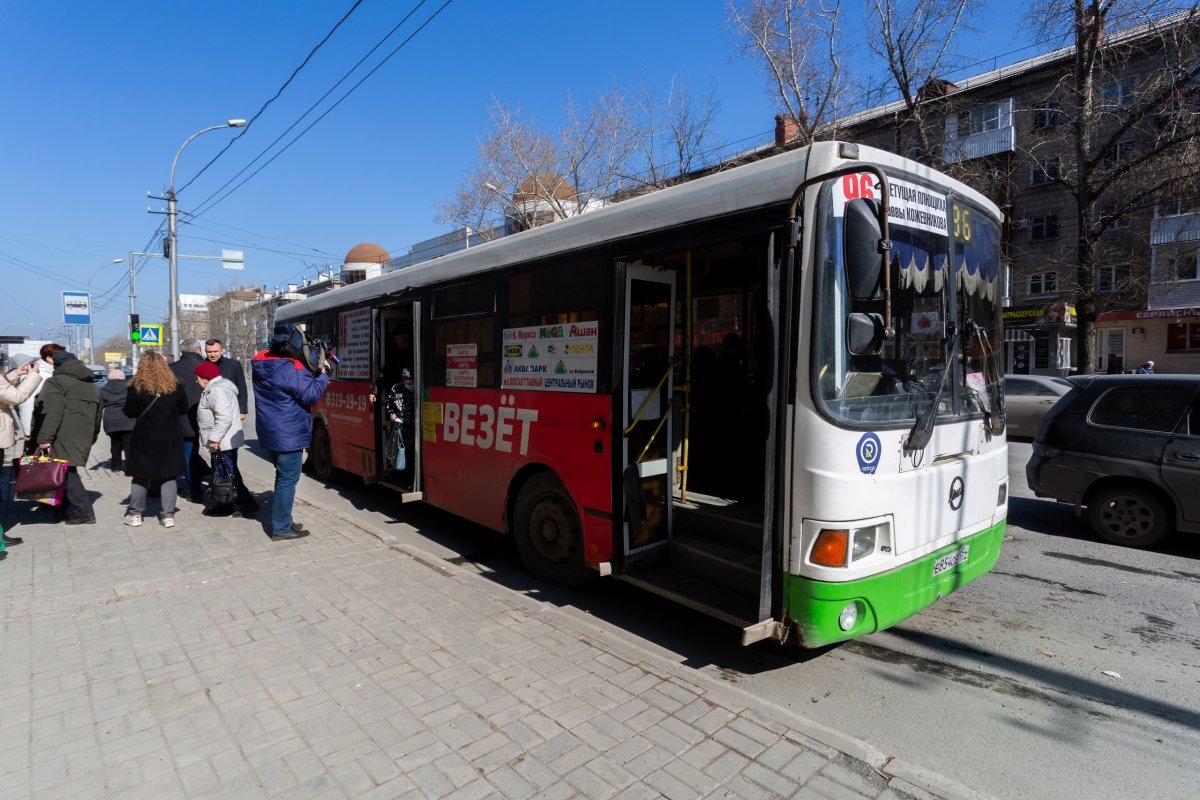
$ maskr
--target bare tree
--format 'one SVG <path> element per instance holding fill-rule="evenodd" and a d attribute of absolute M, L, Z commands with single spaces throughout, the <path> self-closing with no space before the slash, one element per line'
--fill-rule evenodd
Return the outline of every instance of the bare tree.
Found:
<path fill-rule="evenodd" d="M 926 163 L 940 164 L 938 155 L 945 131 L 942 121 L 948 110 L 946 97 L 954 87 L 943 79 L 955 54 L 952 48 L 959 33 L 968 29 L 969 0 L 871 0 L 866 9 L 865 29 L 878 30 L 879 34 L 866 36 L 867 45 L 885 65 L 890 79 L 884 91 L 898 94 L 904 105 L 904 113 L 897 116 L 897 127 L 911 132 L 915 146 L 907 154 Z"/>
<path fill-rule="evenodd" d="M 651 91 L 632 97 L 613 87 L 584 108 L 568 97 L 562 128 L 552 133 L 542 129 L 535 120 L 523 117 L 520 110 L 494 98 L 489 111 L 489 132 L 480 142 L 476 167 L 464 177 L 453 198 L 441 205 L 437 219 L 488 237 L 496 234 L 495 219 L 504 219 L 504 230 L 520 230 L 539 224 L 576 215 L 637 188 L 662 186 L 676 179 L 681 170 L 691 167 L 712 133 L 711 125 L 718 106 L 713 90 L 698 99 L 690 95 L 683 84 L 676 85 L 666 103 L 659 104 Z"/>
<path fill-rule="evenodd" d="M 1068 199 L 1073 240 L 1061 257 L 1073 274 L 1064 288 L 1078 311 L 1077 345 L 1083 371 L 1092 372 L 1096 366 L 1095 320 L 1114 301 L 1127 300 L 1149 283 L 1148 266 L 1119 275 L 1115 264 L 1129 261 L 1119 242 L 1105 235 L 1122 220 L 1147 219 L 1158 200 L 1180 194 L 1200 166 L 1200 105 L 1196 87 L 1200 76 L 1200 11 L 1194 3 L 1151 2 L 1134 6 L 1110 0 L 1043 0 L 1032 8 L 1032 19 L 1047 30 L 1061 32 L 1074 50 L 1073 58 L 1048 96 L 1055 114 L 1063 114 L 1062 136 L 1041 138 L 1027 152 L 1044 179 L 1056 183 Z"/>
<path fill-rule="evenodd" d="M 847 48 L 841 27 L 841 0 L 729 0 L 727 7 L 728 18 L 740 51 L 745 57 L 757 62 L 766 75 L 769 95 L 778 101 L 785 115 L 796 124 L 799 144 L 810 144 L 818 138 L 835 138 L 839 115 L 843 112 L 850 83 L 842 64 Z"/>

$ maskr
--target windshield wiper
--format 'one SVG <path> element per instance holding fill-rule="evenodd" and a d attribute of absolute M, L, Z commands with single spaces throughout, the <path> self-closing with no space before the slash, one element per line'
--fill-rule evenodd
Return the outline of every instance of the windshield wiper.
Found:
<path fill-rule="evenodd" d="M 949 374 L 953 371 L 953 357 L 957 350 L 959 335 L 955 323 L 948 323 L 948 327 L 952 335 L 943 361 L 944 365 L 936 391 L 928 409 L 924 415 L 918 418 L 904 445 L 904 453 L 908 454 L 922 450 L 926 447 L 931 439 L 941 401 L 947 382 Z"/>

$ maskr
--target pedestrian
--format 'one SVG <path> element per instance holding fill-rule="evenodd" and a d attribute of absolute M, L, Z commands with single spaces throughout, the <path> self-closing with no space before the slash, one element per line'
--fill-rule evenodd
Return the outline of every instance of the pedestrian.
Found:
<path fill-rule="evenodd" d="M 1107 374 L 1121 374 L 1123 370 L 1122 371 L 1121 359 L 1113 353 L 1109 353 L 1107 359 Z"/>
<path fill-rule="evenodd" d="M 239 471 L 237 458 L 238 450 L 244 443 L 244 431 L 238 403 L 238 391 L 232 382 L 221 375 L 218 365 L 210 359 L 200 364 L 195 370 L 196 380 L 202 391 L 197 411 L 197 420 L 200 442 L 214 460 L 220 455 L 227 456 L 232 467 L 236 490 L 237 515 L 251 517 L 258 511 L 258 504 L 246 487 Z"/>
<path fill-rule="evenodd" d="M 52 359 L 53 353 L 65 350 L 64 346 L 54 343 L 49 343 L 40 347 L 37 368 L 42 377 L 42 382 L 35 389 L 34 394 L 20 405 L 18 411 L 18 417 L 23 437 L 28 437 L 32 429 L 32 424 L 37 395 L 44 389 L 46 383 L 53 374 L 54 369 Z M 27 440 L 26 448 L 34 446 L 32 440 Z M 14 469 L 17 465 L 17 458 L 14 458 Z M 13 456 L 20 456 L 15 452 Z"/>
<path fill-rule="evenodd" d="M 52 353 L 54 373 L 38 394 L 34 412 L 32 437 L 38 451 L 49 451 L 57 458 L 66 460 L 68 465 L 65 487 L 66 509 L 57 508 L 56 519 L 65 519 L 67 524 L 94 524 L 96 520 L 91 500 L 79 474 L 79 469 L 86 466 L 91 449 L 98 437 L 101 426 L 100 392 L 95 385 L 93 372 L 71 352 L 61 349 Z"/>
<path fill-rule="evenodd" d="M 385 412 L 391 425 L 398 426 L 400 438 L 405 449 L 411 454 L 414 443 L 415 411 L 412 371 L 406 367 L 400 370 L 400 380 L 391 386 L 386 397 Z M 411 462 L 406 458 L 403 473 L 411 472 Z M 387 469 L 393 469 L 393 462 L 387 465 Z"/>
<path fill-rule="evenodd" d="M 179 434 L 181 421 L 188 415 L 188 402 L 186 393 L 162 355 L 156 351 L 148 351 L 141 357 L 135 376 L 129 384 L 123 414 L 134 421 L 130 439 L 130 448 L 125 460 L 126 472 L 132 479 L 129 504 L 124 520 L 125 525 L 135 527 L 142 525 L 147 501 L 152 484 L 161 482 L 159 519 L 164 528 L 172 528 L 177 510 L 177 476 L 184 472 L 185 457 L 184 440 Z"/>
<path fill-rule="evenodd" d="M 251 361 L 256 413 L 255 425 L 259 443 L 266 449 L 275 469 L 274 493 L 269 534 L 273 541 L 306 537 L 310 533 L 292 520 L 292 508 L 303 459 L 303 452 L 311 443 L 312 430 L 311 407 L 317 403 L 330 383 L 324 366 L 316 376 L 289 350 L 290 326 L 281 325 L 274 329 L 269 348 L 255 355 Z"/>
<path fill-rule="evenodd" d="M 22 451 L 23 435 L 16 412 L 18 406 L 32 396 L 41 384 L 43 379 L 38 365 L 40 360 L 33 360 L 9 372 L 0 383 L 0 470 L 2 470 L 6 452 L 19 455 Z M 0 548 L 0 555 L 4 552 L 5 546 L 21 544 L 23 540 L 19 537 L 11 537 L 4 533 Z M 15 471 L 17 461 L 13 461 Z"/>
<path fill-rule="evenodd" d="M 205 341 L 205 358 L 219 367 L 221 377 L 232 382 L 237 391 L 240 417 L 243 421 L 248 415 L 248 404 L 249 394 L 243 366 L 238 360 L 224 356 L 222 340 L 211 338 Z"/>
<path fill-rule="evenodd" d="M 202 346 L 200 340 L 188 339 L 181 342 L 181 356 L 170 364 L 169 368 L 183 388 L 188 402 L 188 412 L 180 427 L 185 455 L 185 468 L 178 477 L 182 478 L 186 485 L 186 500 L 199 504 L 203 502 L 203 481 L 208 469 L 197 442 L 198 433 L 196 421 L 196 416 L 201 390 L 195 379 L 194 369 L 205 360 L 201 354 Z"/>
<path fill-rule="evenodd" d="M 1148 360 L 1137 369 L 1136 374 L 1155 374 L 1155 362 L 1152 360 Z"/>
<path fill-rule="evenodd" d="M 124 371 L 120 369 L 113 369 L 108 374 L 107 383 L 100 389 L 103 428 L 110 441 L 110 470 L 117 472 L 124 471 L 124 460 L 128 457 L 130 437 L 134 422 L 123 413 L 128 386 Z"/>

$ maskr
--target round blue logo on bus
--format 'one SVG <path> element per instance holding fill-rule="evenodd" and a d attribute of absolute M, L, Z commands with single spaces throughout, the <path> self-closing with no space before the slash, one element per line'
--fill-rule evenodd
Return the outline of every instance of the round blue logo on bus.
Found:
<path fill-rule="evenodd" d="M 860 470 L 864 474 L 875 474 L 881 457 L 881 442 L 876 434 L 868 432 L 863 435 L 858 442 L 856 454 Z"/>

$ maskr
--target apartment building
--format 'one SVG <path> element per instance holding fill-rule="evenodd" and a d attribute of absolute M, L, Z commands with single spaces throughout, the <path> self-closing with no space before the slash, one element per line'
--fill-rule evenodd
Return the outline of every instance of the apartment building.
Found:
<path fill-rule="evenodd" d="M 838 135 L 922 160 L 979 188 L 1005 210 L 1004 259 L 1009 271 L 1006 286 L 1006 367 L 1012 373 L 1067 374 L 1085 370 L 1077 329 L 1083 314 L 1093 314 L 1096 371 L 1120 371 L 1152 359 L 1166 372 L 1200 372 L 1200 193 L 1193 188 L 1200 162 L 1195 155 L 1198 110 L 1196 70 L 1200 62 L 1200 35 L 1195 14 L 1180 14 L 1109 35 L 1101 48 L 1101 66 L 1093 71 L 1096 126 L 1081 160 L 1074 133 L 1075 47 L 1068 47 L 955 82 L 931 81 L 921 90 L 920 124 L 902 102 L 874 108 L 842 121 Z M 1081 164 L 1089 186 L 1101 189 L 1083 214 L 1071 191 L 1079 186 Z M 1089 269 L 1079 269 L 1079 248 L 1088 248 L 1096 255 Z"/>

